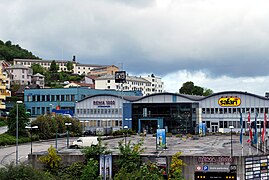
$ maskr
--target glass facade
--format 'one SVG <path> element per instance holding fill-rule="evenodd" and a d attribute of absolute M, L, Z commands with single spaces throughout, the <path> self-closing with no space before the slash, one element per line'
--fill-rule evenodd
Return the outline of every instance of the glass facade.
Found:
<path fill-rule="evenodd" d="M 188 133 L 194 133 L 196 124 L 196 121 L 193 122 L 192 119 L 193 116 L 192 112 L 194 112 L 192 103 L 149 103 L 133 103 L 132 106 L 132 128 L 138 132 L 140 130 L 145 131 L 145 130 L 149 133 L 156 133 L 156 129 L 158 128 L 157 119 L 162 119 L 163 123 L 163 127 L 159 128 L 166 128 L 169 132 L 174 134 L 179 133 L 187 134 Z M 139 123 L 140 125 L 142 127 L 139 127 Z"/>

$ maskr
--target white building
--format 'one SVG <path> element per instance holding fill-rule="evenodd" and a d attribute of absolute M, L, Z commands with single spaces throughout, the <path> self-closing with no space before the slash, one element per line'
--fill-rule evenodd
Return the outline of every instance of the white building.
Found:
<path fill-rule="evenodd" d="M 115 83 L 115 76 L 113 75 L 106 75 L 95 79 L 95 89 L 112 89 L 120 91 L 141 91 L 143 95 L 149 95 L 155 93 L 159 93 L 163 92 L 163 83 L 160 78 L 153 75 L 146 77 L 126 76 L 126 83 L 120 84 L 122 83 Z"/>
<path fill-rule="evenodd" d="M 106 65 L 102 65 L 84 64 L 77 63 L 74 56 L 73 59 L 74 60 L 54 60 L 57 66 L 58 64 L 59 68 L 59 71 L 67 71 L 67 63 L 70 62 L 73 64 L 73 73 L 81 75 L 83 74 L 87 75 L 92 69 L 102 67 L 106 67 Z M 33 59 L 14 59 L 13 63 L 14 65 L 18 64 L 23 65 L 30 68 L 33 64 L 38 64 L 42 66 L 44 68 L 48 70 L 50 67 L 53 60 L 49 60 Z"/>
<path fill-rule="evenodd" d="M 8 73 L 10 77 L 10 83 L 12 84 L 29 85 L 31 84 L 32 70 L 32 69 L 22 65 L 18 64 L 12 66 L 11 67 L 7 67 L 6 70 Z"/>

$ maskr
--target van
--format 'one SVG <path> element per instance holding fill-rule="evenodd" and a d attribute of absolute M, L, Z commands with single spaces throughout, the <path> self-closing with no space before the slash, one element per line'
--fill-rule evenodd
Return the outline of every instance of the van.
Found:
<path fill-rule="evenodd" d="M 78 139 L 73 142 L 70 146 L 70 148 L 76 148 L 76 149 L 78 148 L 89 147 L 93 145 L 95 146 L 98 145 L 99 142 L 98 137 L 79 137 Z"/>

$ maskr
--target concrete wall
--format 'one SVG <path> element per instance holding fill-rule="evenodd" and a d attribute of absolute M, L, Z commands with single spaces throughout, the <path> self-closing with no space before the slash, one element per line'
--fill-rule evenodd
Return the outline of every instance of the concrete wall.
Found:
<path fill-rule="evenodd" d="M 198 161 L 198 157 L 196 156 L 182 156 L 181 158 L 186 165 L 187 166 L 183 166 L 182 171 L 184 178 L 188 180 L 193 180 L 196 169 L 198 165 L 201 165 Z M 218 165 L 237 165 L 237 179 L 241 179 L 242 180 L 244 179 L 245 170 L 244 166 L 245 166 L 244 160 L 245 162 L 245 157 L 238 156 L 232 158 L 232 162 L 223 163 L 206 163 L 202 164 L 203 165 L 207 165 L 211 166 Z M 70 165 L 75 162 L 85 162 L 85 158 L 84 155 L 80 154 L 70 154 L 66 153 L 64 154 L 59 154 L 62 160 L 62 164 L 66 165 L 64 166 Z M 159 161 L 156 159 L 165 158 L 166 158 L 167 172 L 169 172 L 171 162 L 172 158 L 171 156 L 160 156 L 154 155 L 150 154 L 152 155 L 141 155 L 141 161 L 143 162 L 147 162 L 149 161 L 154 162 Z M 33 154 L 28 156 L 29 163 L 35 168 L 37 169 L 41 169 L 43 165 L 42 165 L 38 159 L 44 154 L 38 153 L 40 154 Z M 115 163 L 119 156 L 113 155 L 113 162 L 111 163 Z"/>

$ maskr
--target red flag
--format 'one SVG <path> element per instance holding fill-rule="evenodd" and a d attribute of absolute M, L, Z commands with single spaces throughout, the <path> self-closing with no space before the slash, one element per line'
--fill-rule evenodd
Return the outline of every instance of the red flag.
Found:
<path fill-rule="evenodd" d="M 262 142 L 266 141 L 265 140 L 266 129 L 267 121 L 267 117 L 265 111 L 264 113 L 264 123 L 262 131 Z"/>
<path fill-rule="evenodd" d="M 251 143 L 252 141 L 253 136 L 251 124 L 250 116 L 250 112 L 248 112 L 248 117 L 249 131 L 249 138 L 247 142 Z"/>

